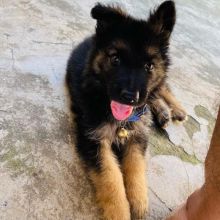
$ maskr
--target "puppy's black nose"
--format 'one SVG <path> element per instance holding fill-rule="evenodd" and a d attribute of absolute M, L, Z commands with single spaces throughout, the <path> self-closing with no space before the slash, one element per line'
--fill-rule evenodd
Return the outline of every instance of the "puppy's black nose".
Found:
<path fill-rule="evenodd" d="M 135 91 L 136 92 L 125 90 L 127 89 L 123 89 L 121 92 L 121 99 L 124 101 L 132 104 L 133 103 L 138 102 L 139 98 L 139 92 Z"/>

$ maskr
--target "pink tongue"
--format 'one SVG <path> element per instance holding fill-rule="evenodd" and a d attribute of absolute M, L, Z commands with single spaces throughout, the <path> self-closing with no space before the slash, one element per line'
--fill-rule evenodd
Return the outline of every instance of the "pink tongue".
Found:
<path fill-rule="evenodd" d="M 113 116 L 118 120 L 124 120 L 128 118 L 131 114 L 133 109 L 133 107 L 128 105 L 122 104 L 115 101 L 111 101 L 111 108 Z"/>

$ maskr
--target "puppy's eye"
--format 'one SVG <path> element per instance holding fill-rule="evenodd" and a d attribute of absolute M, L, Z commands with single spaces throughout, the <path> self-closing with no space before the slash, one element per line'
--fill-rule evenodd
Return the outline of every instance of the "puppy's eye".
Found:
<path fill-rule="evenodd" d="M 118 56 L 116 55 L 114 55 L 110 57 L 111 63 L 113 66 L 118 66 L 120 64 L 120 60 Z"/>
<path fill-rule="evenodd" d="M 144 66 L 144 68 L 146 72 L 151 71 L 155 68 L 154 67 L 153 63 L 146 63 Z"/>

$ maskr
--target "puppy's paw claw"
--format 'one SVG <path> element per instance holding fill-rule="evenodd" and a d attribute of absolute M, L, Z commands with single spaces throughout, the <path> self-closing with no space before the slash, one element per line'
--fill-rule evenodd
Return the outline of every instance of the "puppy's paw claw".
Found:
<path fill-rule="evenodd" d="M 176 109 L 178 108 L 174 109 L 173 109 L 171 113 L 172 115 L 172 120 L 175 121 L 183 122 L 187 120 L 187 115 L 185 111 L 186 110 L 180 109 Z"/>

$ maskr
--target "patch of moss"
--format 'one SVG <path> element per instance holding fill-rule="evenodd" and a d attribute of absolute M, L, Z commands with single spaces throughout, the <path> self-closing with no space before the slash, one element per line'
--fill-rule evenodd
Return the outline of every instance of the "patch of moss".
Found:
<path fill-rule="evenodd" d="M 192 138 L 194 133 L 200 131 L 201 129 L 200 130 L 200 125 L 198 121 L 193 118 L 193 117 L 189 115 L 188 118 L 188 120 L 183 123 L 183 125 L 185 128 L 187 133 L 190 138 L 191 140 Z"/>
<path fill-rule="evenodd" d="M 29 165 L 27 162 L 27 157 L 22 159 L 18 157 L 21 152 L 17 152 L 15 148 L 11 147 L 8 151 L 0 156 L 0 162 L 4 163 L 4 166 L 12 171 L 12 175 L 15 176 L 16 176 L 22 173 L 25 173 L 31 176 L 35 169 L 34 166 Z M 27 150 L 26 148 L 26 150 L 25 153 Z"/>
<path fill-rule="evenodd" d="M 3 162 L 8 161 L 14 158 L 17 154 L 16 150 L 13 148 L 9 150 L 5 153 L 1 155 L 0 156 L 0 162 Z"/>
<path fill-rule="evenodd" d="M 23 173 L 23 168 L 24 170 L 25 165 L 22 160 L 18 158 L 19 159 L 12 159 L 7 161 L 6 163 L 6 167 L 14 171 L 15 172 Z"/>
<path fill-rule="evenodd" d="M 35 169 L 34 167 L 26 164 L 24 160 L 17 158 L 18 159 L 14 159 L 7 161 L 6 166 L 8 168 L 12 170 L 14 175 L 16 175 L 17 177 L 18 174 L 25 173 L 29 175 L 32 175 L 34 173 Z"/>
<path fill-rule="evenodd" d="M 152 156 L 159 155 L 172 155 L 178 157 L 182 160 L 186 162 L 188 162 L 195 165 L 200 163 L 202 162 L 198 160 L 195 155 L 190 155 L 184 151 L 184 149 L 180 146 L 176 146 L 169 140 L 167 135 L 164 131 L 160 130 L 161 131 L 155 131 L 157 130 L 153 129 L 149 139 L 150 153 Z"/>
<path fill-rule="evenodd" d="M 196 105 L 194 108 L 195 114 L 199 117 L 203 118 L 208 121 L 209 125 L 208 123 L 208 131 L 210 136 L 211 136 L 213 131 L 216 119 L 213 116 L 209 111 L 209 110 L 204 107 L 200 105 Z"/>

